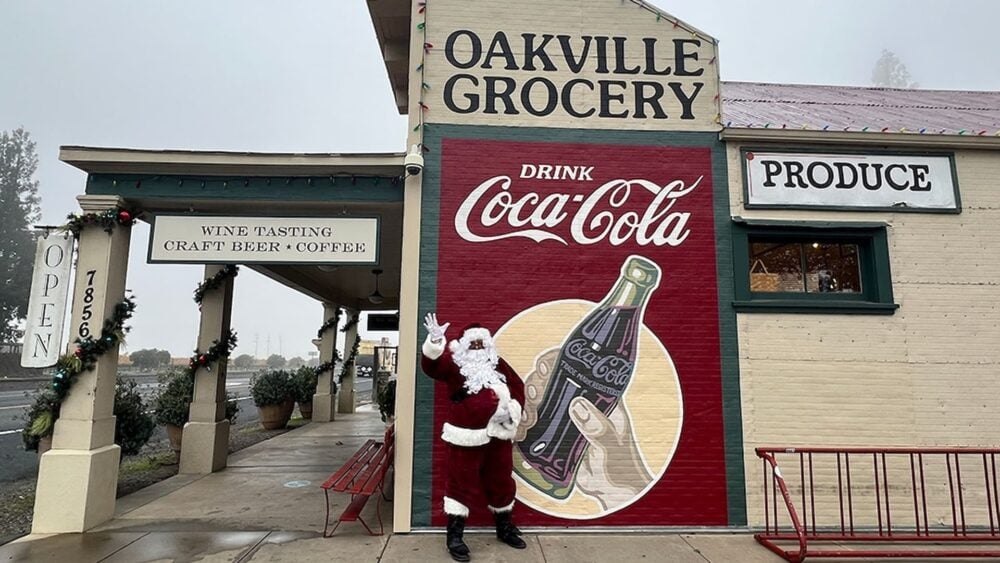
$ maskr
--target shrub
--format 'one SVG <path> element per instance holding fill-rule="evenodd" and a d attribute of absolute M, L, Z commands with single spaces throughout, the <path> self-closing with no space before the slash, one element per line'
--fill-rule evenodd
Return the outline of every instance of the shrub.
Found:
<path fill-rule="evenodd" d="M 123 455 L 136 455 L 149 440 L 155 428 L 155 423 L 152 416 L 147 412 L 147 406 L 137 388 L 136 382 L 131 379 L 123 379 L 119 378 L 116 384 L 114 408 L 115 422 L 115 443 L 121 447 Z"/>
<path fill-rule="evenodd" d="M 194 380 L 184 370 L 176 369 L 165 372 L 159 375 L 159 389 L 153 400 L 153 406 L 155 410 L 155 419 L 158 424 L 167 425 L 183 426 L 188 421 L 190 404 L 193 398 Z M 233 400 L 237 397 L 232 393 L 227 393 L 225 417 L 231 424 L 235 422 L 239 409 L 238 401 Z"/>
<path fill-rule="evenodd" d="M 315 369 L 307 366 L 302 366 L 291 376 L 293 392 L 292 393 L 294 400 L 300 403 L 308 403 L 312 401 L 313 396 L 316 392 L 318 377 Z"/>
<path fill-rule="evenodd" d="M 155 411 L 155 419 L 158 424 L 165 425 L 183 426 L 188 420 L 189 414 L 189 406 L 193 396 L 193 379 L 182 370 L 176 369 L 161 373 L 158 377 L 158 391 L 153 400 L 153 404 Z"/>
<path fill-rule="evenodd" d="M 251 377 L 250 384 L 250 392 L 256 406 L 278 405 L 293 398 L 293 389 L 290 374 L 283 370 L 264 370 Z"/>
<path fill-rule="evenodd" d="M 395 378 L 387 382 L 385 387 L 378 395 L 378 399 L 379 411 L 381 416 L 381 420 L 385 422 L 389 416 L 394 416 L 395 410 L 396 382 Z"/>
<path fill-rule="evenodd" d="M 57 410 L 57 401 L 54 394 L 46 387 L 40 387 L 36 392 L 29 407 L 22 417 L 25 423 L 21 433 L 22 440 L 25 450 L 32 451 L 37 451 L 41 439 L 53 434 L 55 420 L 51 413 Z"/>

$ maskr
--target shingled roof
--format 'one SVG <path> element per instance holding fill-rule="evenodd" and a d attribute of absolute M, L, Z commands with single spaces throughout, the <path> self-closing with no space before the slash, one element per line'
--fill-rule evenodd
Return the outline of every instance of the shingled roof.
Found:
<path fill-rule="evenodd" d="M 817 130 L 948 135 L 1000 135 L 1000 92 L 922 90 L 733 82 L 722 82 L 723 111 L 722 124 L 728 128 L 812 129 Z"/>

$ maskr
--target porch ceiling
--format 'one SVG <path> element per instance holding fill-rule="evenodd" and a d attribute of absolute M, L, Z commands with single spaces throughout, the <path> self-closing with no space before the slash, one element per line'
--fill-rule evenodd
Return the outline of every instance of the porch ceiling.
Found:
<path fill-rule="evenodd" d="M 77 147 L 62 147 L 60 159 L 88 173 L 88 193 L 120 196 L 143 212 L 141 219 L 149 222 L 159 213 L 175 213 L 263 216 L 300 216 L 323 217 L 377 215 L 381 217 L 379 290 L 385 300 L 379 304 L 372 304 L 368 298 L 376 286 L 371 266 L 327 266 L 282 264 L 268 265 L 256 264 L 249 267 L 283 284 L 318 300 L 334 303 L 357 310 L 393 310 L 399 307 L 402 230 L 402 182 L 389 181 L 379 182 L 379 178 L 394 179 L 403 176 L 403 154 L 291 154 L 190 151 L 158 151 Z M 222 177 L 243 179 L 251 187 L 244 191 L 218 189 Z M 193 194 L 190 185 L 204 179 L 209 188 Z M 344 181 L 337 185 L 331 179 L 344 176 L 364 179 L 360 181 Z M 261 184 L 260 179 L 275 179 L 272 189 Z M 123 178 L 119 182 L 108 178 Z"/>

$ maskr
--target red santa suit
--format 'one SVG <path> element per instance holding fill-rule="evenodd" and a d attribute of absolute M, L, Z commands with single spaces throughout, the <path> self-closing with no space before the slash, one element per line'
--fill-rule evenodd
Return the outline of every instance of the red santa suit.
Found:
<path fill-rule="evenodd" d="M 525 397 L 523 381 L 509 365 L 497 355 L 489 331 L 475 325 L 464 330 L 461 339 L 451 341 L 446 348 L 443 337 L 436 343 L 428 336 L 423 345 L 422 368 L 427 375 L 447 385 L 450 402 L 441 437 L 448 445 L 448 476 L 443 510 L 449 515 L 467 517 L 471 506 L 481 490 L 485 495 L 489 509 L 495 513 L 509 513 L 513 508 L 516 489 L 513 477 L 512 444 L 520 419 Z M 482 340 L 483 349 L 470 349 L 470 343 Z"/>

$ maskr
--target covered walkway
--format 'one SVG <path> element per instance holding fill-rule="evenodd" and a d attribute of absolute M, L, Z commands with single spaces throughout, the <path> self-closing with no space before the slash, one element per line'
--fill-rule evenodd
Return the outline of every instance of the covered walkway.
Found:
<path fill-rule="evenodd" d="M 168 561 L 185 562 L 371 562 L 398 563 L 451 561 L 443 547 L 443 535 L 435 533 L 388 534 L 392 527 L 392 508 L 383 504 L 387 535 L 370 537 L 359 524 L 345 523 L 332 539 L 321 538 L 324 510 L 320 484 L 368 438 L 380 439 L 385 429 L 372 405 L 364 405 L 356 413 L 338 415 L 336 422 L 315 422 L 260 443 L 232 455 L 225 470 L 205 475 L 179 475 L 118 500 L 114 519 L 83 534 L 32 535 L 0 547 L 0 561 L 103 563 Z M 498 543 L 491 533 L 467 533 L 475 561 L 516 561 L 520 563 L 567 563 L 617 561 L 638 561 L 684 563 L 774 563 L 782 560 L 755 543 L 749 534 L 586 534 L 564 533 L 528 534 L 528 550 L 518 552 Z M 333 495 L 332 513 L 342 510 L 347 500 L 345 495 Z M 375 498 L 366 507 L 364 517 L 375 519 Z"/>

